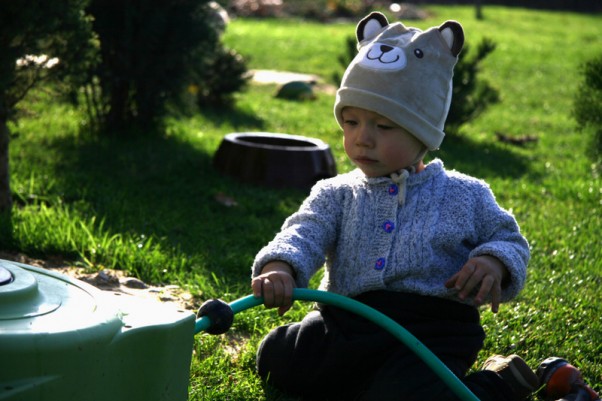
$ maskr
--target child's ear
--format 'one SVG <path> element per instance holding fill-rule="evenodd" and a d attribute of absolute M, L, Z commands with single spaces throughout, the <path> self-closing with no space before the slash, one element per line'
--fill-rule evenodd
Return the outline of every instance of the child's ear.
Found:
<path fill-rule="evenodd" d="M 444 40 L 447 44 L 451 52 L 454 57 L 458 56 L 462 49 L 464 44 L 464 35 L 462 26 L 456 21 L 450 20 L 445 22 L 438 28 Z"/>
<path fill-rule="evenodd" d="M 356 30 L 356 36 L 359 44 L 360 43 L 365 40 L 369 40 L 377 36 L 389 23 L 385 15 L 379 12 L 373 12 L 362 19 L 358 24 Z"/>

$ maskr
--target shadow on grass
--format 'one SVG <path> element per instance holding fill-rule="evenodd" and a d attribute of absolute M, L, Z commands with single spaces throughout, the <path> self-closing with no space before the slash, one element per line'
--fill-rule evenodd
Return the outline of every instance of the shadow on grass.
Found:
<path fill-rule="evenodd" d="M 477 143 L 461 135 L 452 135 L 445 138 L 440 151 L 434 152 L 433 156 L 439 157 L 445 162 L 446 168 L 451 169 L 452 168 L 466 174 L 487 180 L 488 178 L 495 177 L 517 179 L 527 174 L 534 174 L 530 169 L 529 160 L 513 150 L 512 146 L 495 143 L 489 143 L 485 144 Z"/>
<path fill-rule="evenodd" d="M 226 120 L 228 121 L 229 125 L 236 129 L 252 127 L 257 130 L 263 130 L 265 126 L 265 122 L 255 114 L 255 113 L 238 108 L 230 109 L 226 111 L 209 107 L 205 107 L 200 112 L 206 119 L 218 126 Z"/>
<path fill-rule="evenodd" d="M 98 137 L 75 144 L 71 138 L 56 140 L 49 145 L 60 150 L 61 158 L 54 173 L 65 203 L 87 205 L 90 214 L 97 217 L 97 221 L 104 220 L 104 229 L 112 233 L 127 233 L 144 238 L 160 239 L 161 243 L 179 250 L 189 259 L 181 269 L 206 269 L 220 278 L 229 277 L 234 282 L 248 281 L 250 265 L 255 254 L 273 235 L 287 215 L 294 210 L 305 194 L 290 190 L 275 190 L 242 184 L 221 175 L 212 167 L 212 154 L 174 136 L 168 137 L 149 136 L 129 138 Z M 218 200 L 227 196 L 236 202 L 236 206 L 228 207 Z"/>

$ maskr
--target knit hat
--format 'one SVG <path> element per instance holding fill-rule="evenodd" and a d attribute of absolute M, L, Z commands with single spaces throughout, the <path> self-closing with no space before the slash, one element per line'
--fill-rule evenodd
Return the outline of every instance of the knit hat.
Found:
<path fill-rule="evenodd" d="M 336 97 L 334 110 L 338 125 L 343 126 L 342 111 L 344 107 L 351 106 L 366 109 L 377 113 L 389 119 L 407 130 L 424 144 L 430 150 L 438 149 L 444 137 L 443 127 L 449 110 L 451 99 L 453 70 L 464 43 L 464 36 L 462 26 L 457 21 L 447 21 L 440 26 L 423 31 L 416 28 L 406 27 L 400 22 L 390 24 L 384 14 L 373 12 L 358 23 L 356 31 L 359 52 L 346 70 Z"/>

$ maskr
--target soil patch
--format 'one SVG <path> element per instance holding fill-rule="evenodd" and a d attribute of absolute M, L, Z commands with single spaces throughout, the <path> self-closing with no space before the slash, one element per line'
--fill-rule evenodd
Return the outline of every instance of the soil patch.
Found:
<path fill-rule="evenodd" d="M 127 276 L 123 271 L 111 269 L 91 272 L 83 267 L 72 266 L 61 259 L 51 257 L 45 260 L 32 258 L 20 253 L 9 253 L 0 251 L 0 259 L 7 260 L 38 267 L 85 282 L 101 290 L 115 292 L 172 304 L 178 308 L 196 312 L 202 301 L 177 285 L 152 286 L 134 277 Z"/>

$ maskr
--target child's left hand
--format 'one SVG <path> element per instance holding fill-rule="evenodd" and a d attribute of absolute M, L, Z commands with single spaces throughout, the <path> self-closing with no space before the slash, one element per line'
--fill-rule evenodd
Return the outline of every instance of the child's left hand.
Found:
<path fill-rule="evenodd" d="M 445 282 L 445 288 L 453 288 L 458 291 L 458 296 L 461 300 L 465 300 L 478 285 L 479 289 L 474 299 L 474 304 L 478 306 L 482 305 L 489 295 L 491 296 L 491 311 L 497 314 L 501 298 L 502 283 L 509 275 L 508 270 L 500 260 L 492 256 L 484 255 L 469 259 L 459 272 L 455 274 Z"/>

